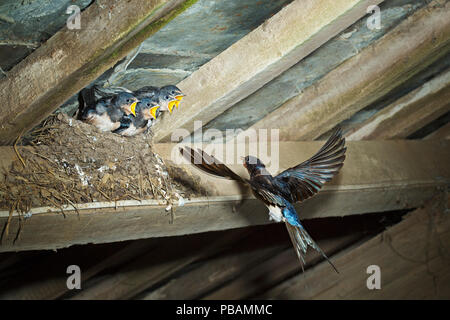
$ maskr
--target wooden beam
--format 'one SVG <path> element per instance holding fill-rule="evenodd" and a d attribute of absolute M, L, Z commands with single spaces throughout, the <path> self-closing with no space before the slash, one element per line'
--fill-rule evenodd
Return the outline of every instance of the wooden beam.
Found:
<path fill-rule="evenodd" d="M 193 237 L 189 237 L 181 240 L 184 245 L 180 245 L 180 239 L 176 238 L 172 238 L 162 242 L 156 247 L 123 266 L 111 275 L 89 287 L 87 287 L 71 298 L 76 300 L 109 299 L 128 299 L 132 298 L 144 290 L 161 281 L 168 278 L 174 273 L 181 270 L 188 265 L 194 262 L 220 252 L 233 245 L 249 232 L 249 230 L 234 230 L 227 233 L 218 235 L 204 234 Z"/>
<path fill-rule="evenodd" d="M 116 0 L 101 4 L 97 1 L 81 13 L 81 30 L 69 30 L 64 27 L 25 59 L 8 72 L 7 77 L 0 79 L 0 144 L 11 144 L 21 135 L 37 124 L 68 99 L 75 93 L 94 80 L 123 57 L 146 38 L 157 31 L 175 16 L 195 1 L 191 0 L 135 0 L 125 1 Z"/>
<path fill-rule="evenodd" d="M 139 299 L 149 300 L 174 299 L 197 299 L 216 288 L 246 272 L 257 264 L 259 264 L 275 256 L 280 252 L 291 246 L 287 237 L 282 237 L 280 232 L 287 233 L 283 228 L 278 228 L 282 230 L 256 228 L 252 230 L 250 235 L 231 244 L 230 250 L 222 252 L 207 260 L 203 260 L 201 264 L 196 267 L 192 267 L 187 270 L 160 287 L 150 292 L 141 295 Z M 270 232 L 271 236 L 268 237 L 266 232 Z"/>
<path fill-rule="evenodd" d="M 27 258 L 22 254 L 15 254 L 19 259 L 13 267 L 6 271 L 2 271 L 2 287 L 0 291 L 0 299 L 5 300 L 48 300 L 57 299 L 69 290 L 66 283 L 68 275 L 66 272 L 68 266 L 74 264 L 78 265 L 82 271 L 82 285 L 98 272 L 105 268 L 113 268 L 120 260 L 126 262 L 130 259 L 130 254 L 140 254 L 140 252 L 125 249 L 132 249 L 137 246 L 130 245 L 126 246 L 125 243 L 118 242 L 113 244 L 94 246 L 87 246 L 82 249 L 74 247 L 68 249 L 64 252 L 34 252 L 35 256 L 31 258 Z M 148 242 L 151 241 L 154 243 L 159 239 L 148 239 L 150 240 L 138 242 L 145 244 L 149 247 Z M 33 265 L 35 272 L 29 273 L 29 265 Z M 119 254 L 121 255 L 116 260 L 112 259 Z"/>
<path fill-rule="evenodd" d="M 170 219 L 165 210 L 166 204 L 153 200 L 85 203 L 77 205 L 79 214 L 70 206 L 65 208 L 65 219 L 57 208 L 33 208 L 28 212 L 33 215 L 25 220 L 25 224 L 19 240 L 13 243 L 19 224 L 18 213 L 14 212 L 10 227 L 9 237 L 3 240 L 0 251 L 11 251 L 60 248 L 76 244 L 101 243 L 134 239 L 178 235 L 235 228 L 270 223 L 265 207 L 245 190 L 241 189 L 236 183 L 206 175 L 189 165 L 178 165 L 178 169 L 185 178 L 191 176 L 193 180 L 210 191 L 210 196 L 188 199 L 183 206 L 175 208 L 175 220 L 173 224 L 169 223 Z M 448 185 L 450 178 L 450 153 L 449 142 L 445 140 L 413 141 L 393 141 L 354 141 L 348 143 L 347 159 L 341 173 L 315 197 L 297 206 L 302 218 L 310 218 L 338 216 L 418 207 L 442 188 Z M 281 142 L 279 148 L 280 158 L 280 170 L 289 167 L 306 159 L 319 149 L 323 142 Z M 170 155 L 173 145 L 156 145 L 155 150 L 170 164 Z M 5 225 L 10 211 L 0 211 L 0 225 Z M 243 173 L 244 168 L 240 164 L 231 166 L 236 172 Z M 4 147 L 1 151 L 9 149 Z"/>
<path fill-rule="evenodd" d="M 368 6 L 382 2 L 381 0 L 295 0 L 246 36 L 232 45 L 187 78 L 179 83 L 179 87 L 188 94 L 182 106 L 183 115 L 161 123 L 154 131 L 155 141 L 170 141 L 172 132 L 176 129 L 182 128 L 186 131 L 181 136 L 186 136 L 194 131 L 194 121 L 201 121 L 203 125 L 211 120 L 276 77 L 319 47 L 324 43 L 365 15 Z"/>
<path fill-rule="evenodd" d="M 301 268 L 298 259 L 291 245 L 290 247 L 279 251 L 271 257 L 250 269 L 242 270 L 241 274 L 237 275 L 237 278 L 204 296 L 202 299 L 209 300 L 221 300 L 234 299 L 232 300 L 248 299 L 256 293 L 264 291 L 283 280 L 301 272 Z M 322 250 L 330 257 L 337 251 L 348 246 L 364 236 L 360 233 L 359 233 L 317 241 Z M 314 251 L 309 251 L 305 259 L 306 267 L 323 259 L 321 255 Z M 328 271 L 334 272 L 332 269 Z"/>
<path fill-rule="evenodd" d="M 450 241 L 450 217 L 441 206 L 443 204 L 434 202 L 425 208 L 417 210 L 410 214 L 401 222 L 368 241 L 352 247 L 332 258 L 340 272 L 339 276 L 330 271 L 326 262 L 318 265 L 305 273 L 294 277 L 290 279 L 259 296 L 260 299 L 409 299 L 450 299 L 450 266 L 446 252 L 450 249 L 448 245 Z M 381 289 L 368 290 L 366 284 L 369 275 L 366 270 L 371 265 L 377 265 L 380 269 Z"/>
<path fill-rule="evenodd" d="M 405 138 L 424 126 L 450 110 L 450 69 L 449 69 L 391 104 L 380 111 L 346 135 L 349 140 L 380 139 L 398 139 Z"/>
<path fill-rule="evenodd" d="M 358 111 L 385 95 L 391 90 L 412 77 L 450 51 L 450 3 L 443 1 L 433 1 L 406 19 L 379 40 L 365 49 L 358 55 L 349 59 L 299 95 L 293 98 L 261 120 L 253 125 L 250 129 L 269 128 L 280 128 L 280 140 L 312 140 L 317 138 Z"/>

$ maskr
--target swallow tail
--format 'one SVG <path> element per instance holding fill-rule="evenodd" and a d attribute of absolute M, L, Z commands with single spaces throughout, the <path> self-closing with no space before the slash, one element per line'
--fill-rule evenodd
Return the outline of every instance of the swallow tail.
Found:
<path fill-rule="evenodd" d="M 305 256 L 307 251 L 307 247 L 310 246 L 321 254 L 330 264 L 337 273 L 339 272 L 332 262 L 329 259 L 326 255 L 321 249 L 315 242 L 303 227 L 304 226 L 294 226 L 287 222 L 286 221 L 286 226 L 293 245 L 301 264 L 302 270 L 304 271 L 305 260 Z"/>

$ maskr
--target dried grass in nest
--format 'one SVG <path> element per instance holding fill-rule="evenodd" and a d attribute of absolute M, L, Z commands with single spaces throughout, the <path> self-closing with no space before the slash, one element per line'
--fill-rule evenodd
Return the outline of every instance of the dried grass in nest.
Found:
<path fill-rule="evenodd" d="M 3 178 L 0 188 L 0 208 L 25 214 L 33 207 L 51 206 L 59 208 L 64 216 L 63 207 L 68 205 L 77 210 L 77 204 L 98 201 L 105 201 L 157 199 L 163 201 L 172 208 L 172 204 L 178 202 L 180 197 L 189 198 L 193 191 L 173 181 L 167 171 L 166 166 L 160 157 L 152 151 L 151 138 L 145 134 L 132 137 L 124 137 L 111 133 L 99 132 L 95 127 L 70 118 L 62 113 L 49 118 L 27 138 L 30 146 L 22 148 L 18 154 L 19 161 L 15 161 Z M 4 232 L 7 236 L 7 225 Z"/>

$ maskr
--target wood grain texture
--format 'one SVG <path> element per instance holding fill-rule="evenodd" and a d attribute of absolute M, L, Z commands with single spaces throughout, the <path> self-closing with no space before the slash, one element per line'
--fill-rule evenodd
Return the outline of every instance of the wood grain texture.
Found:
<path fill-rule="evenodd" d="M 378 139 L 401 139 L 407 137 L 427 124 L 450 110 L 450 69 L 449 69 L 396 101 L 384 108 L 366 121 L 346 134 L 346 139 L 351 140 Z"/>
<path fill-rule="evenodd" d="M 348 249 L 333 258 L 341 273 L 339 276 L 329 272 L 327 263 L 322 263 L 304 274 L 292 278 L 263 294 L 258 298 L 291 299 L 450 299 L 450 266 L 448 257 L 450 238 L 450 221 L 445 201 L 437 200 L 433 201 L 429 206 L 417 210 L 407 215 L 405 219 L 372 239 Z M 381 289 L 369 290 L 366 285 L 367 278 L 371 275 L 366 272 L 368 265 L 379 265 L 381 272 Z"/>
<path fill-rule="evenodd" d="M 316 83 L 253 125 L 249 129 L 272 128 L 280 128 L 280 140 L 314 140 L 341 122 L 386 94 L 391 90 L 418 73 L 449 52 L 450 48 L 450 3 L 445 1 L 432 1 L 425 7 L 417 11 L 373 44 L 361 51 L 361 53 L 344 62 Z"/>
<path fill-rule="evenodd" d="M 297 257 L 292 247 L 281 250 L 271 257 L 261 262 L 256 266 L 248 270 L 242 270 L 241 274 L 237 275 L 235 280 L 225 284 L 216 290 L 202 297 L 204 300 L 214 300 L 231 299 L 235 300 L 248 298 L 260 292 L 264 292 L 274 284 L 282 281 L 297 274 L 301 273 L 301 268 Z M 322 240 L 317 242 L 321 248 L 329 257 L 342 248 L 347 246 L 364 236 L 356 232 L 355 234 Z M 307 266 L 323 259 L 317 252 L 310 250 L 305 258 Z M 329 272 L 334 273 L 330 266 Z"/>
<path fill-rule="evenodd" d="M 235 43 L 177 85 L 188 95 L 183 101 L 183 116 L 163 122 L 155 129 L 155 141 L 170 141 L 172 133 L 176 128 L 181 135 L 184 138 L 194 131 L 194 121 L 201 121 L 203 125 L 211 120 L 279 75 L 366 14 L 367 7 L 371 4 L 379 4 L 381 0 L 296 0 L 286 6 L 260 26 Z"/>
<path fill-rule="evenodd" d="M 236 183 L 207 175 L 188 165 L 179 165 L 187 174 L 197 178 L 199 183 L 212 192 L 209 197 L 186 199 L 185 206 L 175 207 L 175 222 L 170 224 L 170 217 L 165 210 L 166 205 L 153 200 L 139 201 L 131 200 L 108 203 L 95 202 L 77 205 L 80 215 L 69 206 L 65 210 L 65 219 L 57 208 L 32 208 L 30 212 L 32 216 L 25 220 L 24 229 L 18 241 L 13 242 L 19 227 L 19 221 L 16 211 L 11 222 L 9 238 L 3 239 L 0 251 L 12 251 L 61 248 L 75 244 L 100 243 L 145 238 L 179 235 L 235 228 L 270 223 L 265 207 L 248 194 L 248 190 L 241 189 Z M 347 158 L 339 175 L 316 196 L 297 206 L 301 218 L 315 218 L 377 212 L 417 207 L 449 184 L 450 178 L 450 153 L 449 142 L 445 140 L 413 141 L 360 141 L 348 142 Z M 280 171 L 306 159 L 319 149 L 323 142 L 282 142 L 280 146 Z M 0 224 L 5 225 L 9 215 L 9 211 L 0 211 Z M 172 145 L 159 145 L 154 150 L 166 150 L 170 153 Z M 241 165 L 230 166 L 241 174 L 243 169 Z M 159 152 L 170 164 L 170 158 L 166 153 Z"/>
<path fill-rule="evenodd" d="M 121 1 L 115 0 L 103 5 L 95 2 L 81 13 L 81 30 L 70 30 L 65 27 L 58 32 L 26 58 L 15 66 L 8 72 L 8 76 L 0 79 L 0 144 L 11 144 L 20 136 L 36 125 L 70 97 L 99 76 L 123 57 L 141 42 L 156 31 L 193 1 L 173 0 L 139 0 Z"/>
<path fill-rule="evenodd" d="M 184 240 L 181 246 L 179 238 L 172 238 L 162 242 L 157 246 L 132 261 L 121 267 L 112 275 L 108 277 L 103 281 L 93 284 L 71 298 L 76 300 L 109 299 L 128 299 L 133 297 L 145 289 L 150 287 L 180 270 L 192 263 L 228 248 L 232 245 L 233 241 L 237 241 L 249 232 L 246 230 L 234 230 L 213 241 L 209 234 L 204 234 Z"/>

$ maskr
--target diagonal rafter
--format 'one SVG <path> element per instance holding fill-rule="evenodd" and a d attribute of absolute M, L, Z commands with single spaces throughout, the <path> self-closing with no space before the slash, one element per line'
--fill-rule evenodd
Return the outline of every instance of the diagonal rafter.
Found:
<path fill-rule="evenodd" d="M 450 239 L 450 220 L 445 211 L 445 203 L 448 199 L 435 199 L 423 208 L 418 209 L 406 215 L 402 221 L 366 242 L 357 244 L 332 257 L 340 271 L 339 277 L 329 272 L 327 263 L 321 263 L 305 273 L 297 275 L 283 282 L 257 297 L 259 299 L 380 299 L 447 299 L 450 295 L 450 289 L 448 282 L 450 271 L 447 252 Z M 380 290 L 369 290 L 367 283 L 372 283 L 374 271 L 368 272 L 368 265 L 378 266 L 381 273 Z"/>
<path fill-rule="evenodd" d="M 388 93 L 391 90 L 412 77 L 450 51 L 450 3 L 443 1 L 433 1 L 409 17 L 379 40 L 365 49 L 358 55 L 348 60 L 332 71 L 314 85 L 307 88 L 304 92 L 288 101 L 282 106 L 253 125 L 250 129 L 271 128 L 280 128 L 280 140 L 309 140 L 316 139 L 339 123 Z"/>
<path fill-rule="evenodd" d="M 366 14 L 369 5 L 379 4 L 382 0 L 295 0 L 254 30 L 207 63 L 183 81 L 179 83 L 179 87 L 188 94 L 183 103 L 183 116 L 163 122 L 154 130 L 155 141 L 169 141 L 172 133 L 175 129 L 184 128 L 182 136 L 186 136 L 194 131 L 194 121 L 200 121 L 205 124 L 279 75 Z"/>
<path fill-rule="evenodd" d="M 386 107 L 367 120 L 347 134 L 347 139 L 352 140 L 381 139 L 398 139 L 405 138 L 424 126 L 450 110 L 450 69 L 449 69 Z"/>
<path fill-rule="evenodd" d="M 7 77 L 0 79 L 0 145 L 12 144 L 18 137 L 32 128 L 78 91 L 101 75 L 134 48 L 194 2 L 196 0 L 135 0 L 123 1 L 115 0 L 102 4 L 96 1 L 81 13 L 80 23 L 81 29 L 70 30 L 65 27 L 8 72 Z"/>

